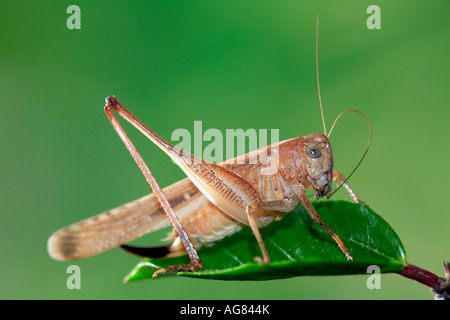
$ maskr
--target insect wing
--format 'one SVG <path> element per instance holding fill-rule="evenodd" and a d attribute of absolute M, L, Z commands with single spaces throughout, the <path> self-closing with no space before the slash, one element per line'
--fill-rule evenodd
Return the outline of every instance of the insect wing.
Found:
<path fill-rule="evenodd" d="M 47 249 L 51 257 L 58 260 L 67 260 L 84 258 L 101 253 L 153 231 L 169 226 L 170 223 L 154 194 L 150 194 L 143 197 L 118 207 L 81 221 L 59 230 L 52 234 L 48 241 Z M 172 207 L 180 214 L 180 218 L 190 210 L 181 210 L 189 205 L 189 203 L 199 191 L 192 183 L 189 179 L 185 179 L 163 189 Z"/>

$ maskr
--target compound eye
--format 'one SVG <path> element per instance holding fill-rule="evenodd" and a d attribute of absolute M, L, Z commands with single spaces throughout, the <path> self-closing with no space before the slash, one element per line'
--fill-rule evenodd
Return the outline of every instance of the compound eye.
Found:
<path fill-rule="evenodd" d="M 321 153 L 321 151 L 319 147 L 315 144 L 309 144 L 306 148 L 306 152 L 308 156 L 312 158 L 316 158 L 320 157 Z"/>

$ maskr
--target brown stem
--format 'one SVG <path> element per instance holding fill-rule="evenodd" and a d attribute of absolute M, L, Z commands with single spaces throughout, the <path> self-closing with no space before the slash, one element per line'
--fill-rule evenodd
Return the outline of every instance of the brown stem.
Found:
<path fill-rule="evenodd" d="M 449 264 L 444 262 L 445 274 L 447 275 L 444 277 L 440 277 L 428 271 L 418 267 L 407 263 L 404 269 L 397 273 L 405 277 L 416 281 L 430 287 L 435 294 L 435 299 L 443 299 L 447 300 L 450 299 L 450 279 Z"/>

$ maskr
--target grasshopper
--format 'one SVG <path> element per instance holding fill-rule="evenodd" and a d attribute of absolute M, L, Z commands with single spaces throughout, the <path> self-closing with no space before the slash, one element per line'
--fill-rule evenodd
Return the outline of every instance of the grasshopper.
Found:
<path fill-rule="evenodd" d="M 173 266 L 155 271 L 154 276 L 181 271 L 196 271 L 205 269 L 197 252 L 202 245 L 214 243 L 248 226 L 251 228 L 263 256 L 254 258 L 259 263 L 270 264 L 270 258 L 259 230 L 302 204 L 313 220 L 329 233 L 348 260 L 354 259 L 340 239 L 321 219 L 312 205 L 306 193 L 307 188 L 313 190 L 315 199 L 332 196 L 332 183 L 340 181 L 355 202 L 362 203 L 341 173 L 333 171 L 333 157 L 329 137 L 334 126 L 342 114 L 351 111 L 360 113 L 368 121 L 370 132 L 369 144 L 361 160 L 351 174 L 355 171 L 368 151 L 372 132 L 369 121 L 360 111 L 347 110 L 339 114 L 327 136 L 320 94 L 318 63 L 318 32 L 316 46 L 316 63 L 319 98 L 324 134 L 312 134 L 287 140 L 270 145 L 218 164 L 211 163 L 180 150 L 162 138 L 141 122 L 113 96 L 106 98 L 105 111 L 114 128 L 124 143 L 144 175 L 153 193 L 131 202 L 61 229 L 52 234 L 48 241 L 48 251 L 51 257 L 58 260 L 67 260 L 85 258 L 119 246 L 136 254 L 153 258 L 170 257 L 187 254 L 190 260 L 190 264 Z M 115 112 L 133 125 L 168 155 L 186 173 L 187 178 L 163 189 L 159 186 L 152 173 L 116 118 Z M 125 245 L 129 241 L 170 225 L 174 228 L 168 239 L 174 239 L 171 244 L 153 248 L 143 248 Z"/>

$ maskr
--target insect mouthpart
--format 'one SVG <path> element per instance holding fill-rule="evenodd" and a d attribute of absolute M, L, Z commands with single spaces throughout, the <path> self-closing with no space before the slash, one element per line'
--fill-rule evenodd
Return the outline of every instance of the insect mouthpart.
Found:
<path fill-rule="evenodd" d="M 332 189 L 331 184 L 331 182 L 327 182 L 329 183 L 325 184 L 323 188 L 318 190 L 316 189 L 314 189 L 314 200 L 317 200 L 325 196 L 330 193 Z"/>

